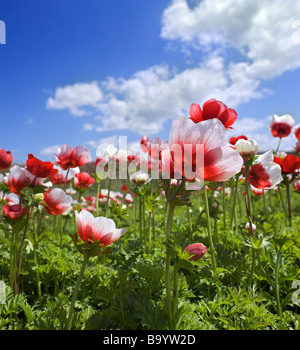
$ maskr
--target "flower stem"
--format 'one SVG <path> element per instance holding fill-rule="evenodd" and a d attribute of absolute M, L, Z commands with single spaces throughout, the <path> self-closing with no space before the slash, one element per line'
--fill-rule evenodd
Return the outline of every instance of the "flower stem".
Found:
<path fill-rule="evenodd" d="M 76 282 L 73 293 L 71 302 L 67 324 L 67 330 L 71 330 L 72 326 L 72 322 L 74 313 L 75 302 L 76 302 L 80 286 L 84 273 L 89 257 L 88 255 L 84 255 L 84 257 L 79 275 Z"/>
<path fill-rule="evenodd" d="M 101 183 L 100 179 L 97 183 L 97 187 L 96 202 L 96 216 L 99 216 L 99 198 Z"/>
<path fill-rule="evenodd" d="M 168 212 L 166 226 L 165 230 L 166 240 L 166 260 L 165 277 L 166 291 L 166 295 L 167 313 L 168 311 L 170 326 L 172 323 L 172 308 L 171 291 L 170 270 L 170 261 L 171 259 L 168 244 L 171 238 L 171 233 L 175 207 L 172 203 L 169 203 L 168 208 Z"/>
<path fill-rule="evenodd" d="M 288 218 L 290 228 L 292 226 L 291 211 L 290 193 L 289 187 L 289 183 L 287 181 L 286 186 L 286 193 L 287 197 L 288 209 Z"/>
<path fill-rule="evenodd" d="M 207 230 L 209 242 L 209 246 L 210 246 L 212 262 L 213 271 L 215 274 L 217 266 L 215 254 L 215 250 L 212 237 L 211 230 L 210 213 L 209 208 L 208 199 L 205 182 L 204 182 L 202 190 L 203 190 L 204 200 L 206 216 Z"/>

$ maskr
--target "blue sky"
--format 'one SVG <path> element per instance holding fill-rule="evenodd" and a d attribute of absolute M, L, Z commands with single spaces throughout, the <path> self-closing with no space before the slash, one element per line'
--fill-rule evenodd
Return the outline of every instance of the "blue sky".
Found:
<path fill-rule="evenodd" d="M 54 160 L 54 149 L 63 144 L 90 146 L 93 158 L 100 142 L 116 142 L 118 136 L 127 135 L 129 143 L 138 141 L 143 133 L 153 137 L 158 135 L 167 140 L 172 119 L 187 114 L 190 103 L 203 104 L 209 97 L 215 97 L 237 110 L 239 117 L 234 129 L 228 136 L 243 133 L 258 140 L 262 151 L 276 146 L 276 140 L 272 139 L 268 130 L 268 120 L 272 114 L 289 114 L 294 117 L 296 124 L 300 123 L 299 83 L 300 79 L 299 36 L 300 5 L 294 1 L 265 0 L 249 2 L 242 0 L 236 7 L 233 0 L 194 1 L 190 0 L 119 0 L 101 1 L 91 0 L 26 0 L 0 0 L 0 19 L 6 23 L 6 45 L 0 45 L 0 86 L 1 148 L 12 151 L 16 162 L 26 162 L 28 152 L 44 160 Z M 294 142 L 291 135 L 282 145 L 289 150 Z"/>

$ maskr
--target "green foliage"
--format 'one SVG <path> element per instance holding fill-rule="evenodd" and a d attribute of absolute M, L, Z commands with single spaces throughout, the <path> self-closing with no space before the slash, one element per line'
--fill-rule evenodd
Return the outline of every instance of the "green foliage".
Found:
<path fill-rule="evenodd" d="M 241 187 L 236 200 L 236 219 L 233 215 L 233 195 L 226 196 L 226 229 L 224 228 L 222 191 L 215 195 L 217 186 L 210 186 L 209 196 L 210 216 L 217 261 L 217 270 L 212 272 L 211 253 L 209 249 L 202 259 L 193 261 L 184 249 L 189 244 L 202 243 L 209 248 L 206 226 L 206 218 L 201 192 L 187 191 L 182 187 L 176 200 L 176 205 L 170 240 L 166 241 L 165 233 L 166 215 L 166 198 L 160 196 L 161 187 L 147 185 L 134 187 L 135 199 L 133 208 L 123 206 L 119 203 L 112 202 L 108 214 L 118 226 L 126 228 L 128 232 L 110 246 L 103 249 L 98 245 L 92 247 L 80 242 L 75 234 L 74 216 L 70 214 L 62 219 L 48 216 L 39 227 L 40 212 L 37 203 L 32 203 L 35 211 L 24 243 L 23 262 L 20 277 L 20 293 L 15 295 L 8 285 L 10 260 L 10 244 L 12 232 L 11 221 L 2 220 L 0 226 L 0 280 L 6 282 L 5 303 L 0 305 L 0 329 L 17 330 L 65 330 L 75 281 L 78 277 L 82 261 L 82 255 L 88 248 L 90 258 L 86 267 L 75 306 L 73 329 L 84 330 L 116 329 L 137 330 L 164 330 L 170 328 L 166 306 L 165 264 L 166 250 L 170 255 L 171 291 L 177 296 L 172 327 L 181 330 L 300 330 L 300 307 L 292 302 L 293 281 L 300 280 L 300 236 L 299 195 L 292 193 L 291 204 L 293 211 L 293 227 L 289 226 L 277 192 L 266 193 L 265 198 L 252 196 L 253 220 L 256 226 L 254 236 L 244 228 L 247 221 Z M 139 198 L 144 200 L 145 221 L 144 236 L 140 236 L 139 225 Z M 172 199 L 178 187 L 163 183 L 168 199 Z M 18 237 L 22 237 L 25 219 L 15 222 L 15 232 L 19 232 Z M 145 244 L 151 226 L 152 249 L 145 250 Z M 25 191 L 22 196 L 29 201 L 33 194 Z M 233 191 L 235 180 L 228 183 Z M 41 296 L 37 293 L 40 282 Z"/>

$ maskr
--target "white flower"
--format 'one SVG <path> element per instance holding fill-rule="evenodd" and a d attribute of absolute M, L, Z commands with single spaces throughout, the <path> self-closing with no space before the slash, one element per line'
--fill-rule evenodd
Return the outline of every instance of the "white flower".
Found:
<path fill-rule="evenodd" d="M 241 139 L 237 141 L 235 146 L 238 153 L 242 156 L 249 156 L 257 154 L 259 144 L 254 140 L 253 139 L 243 140 L 245 139 Z"/>

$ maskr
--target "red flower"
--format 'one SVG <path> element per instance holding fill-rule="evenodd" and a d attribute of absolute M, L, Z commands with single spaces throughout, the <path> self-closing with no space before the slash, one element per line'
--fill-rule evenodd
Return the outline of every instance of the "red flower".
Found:
<path fill-rule="evenodd" d="M 274 115 L 272 117 L 272 121 L 270 124 L 270 130 L 274 138 L 275 137 L 283 138 L 288 137 L 291 132 L 295 122 L 293 118 L 289 115 L 285 114 L 287 115 L 280 116 Z"/>
<path fill-rule="evenodd" d="M 78 174 L 77 173 L 74 179 L 75 181 L 75 186 L 81 188 L 87 188 L 92 185 L 95 181 L 95 179 L 91 177 L 88 173 L 84 172 L 82 172 Z"/>
<path fill-rule="evenodd" d="M 297 169 L 300 169 L 300 159 L 298 156 L 294 155 L 287 155 L 283 158 L 279 157 L 274 157 L 274 162 L 280 165 L 282 173 L 289 174 L 295 173 Z"/>
<path fill-rule="evenodd" d="M 53 164 L 50 162 L 44 162 L 36 158 L 31 154 L 28 154 L 28 159 L 26 163 L 27 169 L 31 174 L 37 177 L 42 178 L 47 178 L 51 176 L 57 174 L 58 170 L 53 168 Z"/>
<path fill-rule="evenodd" d="M 228 107 L 222 102 L 215 99 L 210 99 L 203 104 L 202 111 L 200 105 L 196 104 L 191 104 L 189 114 L 190 114 L 190 118 L 194 123 L 198 123 L 205 120 L 217 118 L 221 121 L 226 129 L 233 129 L 231 127 L 237 118 L 237 112 L 233 109 Z"/>
<path fill-rule="evenodd" d="M 3 212 L 5 216 L 13 220 L 19 219 L 20 218 L 25 214 L 27 214 L 28 210 L 28 209 L 22 207 L 22 205 L 18 204 L 11 205 L 5 204 L 3 207 Z"/>
<path fill-rule="evenodd" d="M 237 141 L 241 139 L 245 140 L 249 140 L 248 139 L 246 136 L 242 135 L 241 136 L 233 137 L 230 138 L 229 142 L 231 145 L 235 145 Z"/>
<path fill-rule="evenodd" d="M 90 149 L 84 146 L 78 146 L 76 147 L 72 150 L 71 146 L 67 145 L 63 145 L 62 147 L 58 149 L 58 154 L 55 154 L 56 159 L 56 163 L 64 170 L 66 170 L 69 168 L 73 168 L 87 164 L 91 159 Z"/>
<path fill-rule="evenodd" d="M 5 151 L 5 150 L 0 148 L 0 170 L 6 169 L 10 167 L 11 166 L 13 162 L 13 158 L 11 152 L 9 151 Z"/>

